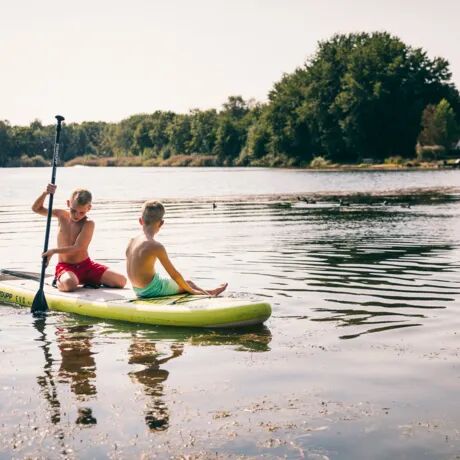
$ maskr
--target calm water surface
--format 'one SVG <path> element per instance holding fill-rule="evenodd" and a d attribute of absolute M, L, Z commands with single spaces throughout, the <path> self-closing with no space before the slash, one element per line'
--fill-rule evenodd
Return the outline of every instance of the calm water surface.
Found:
<path fill-rule="evenodd" d="M 35 319 L 24 309 L 0 306 L 0 458 L 174 458 L 189 455 L 193 458 L 281 457 L 319 459 L 460 458 L 460 365 L 460 171 L 366 172 L 319 172 L 259 169 L 66 168 L 58 170 L 56 205 L 63 205 L 73 187 L 84 186 L 94 191 L 95 201 L 91 213 L 97 224 L 91 251 L 94 258 L 122 271 L 126 240 L 138 231 L 137 219 L 142 200 L 158 197 L 166 202 L 166 222 L 159 236 L 181 272 L 207 287 L 228 280 L 230 295 L 265 298 L 273 305 L 273 316 L 264 327 L 240 331 L 217 331 L 151 327 L 101 321 L 53 312 L 44 319 Z M 48 169 L 0 169 L 0 266 L 38 272 L 45 220 L 29 211 L 32 202 L 49 179 Z M 296 197 L 314 196 L 316 203 L 308 203 Z M 337 195 L 345 195 L 346 206 L 338 205 Z"/>

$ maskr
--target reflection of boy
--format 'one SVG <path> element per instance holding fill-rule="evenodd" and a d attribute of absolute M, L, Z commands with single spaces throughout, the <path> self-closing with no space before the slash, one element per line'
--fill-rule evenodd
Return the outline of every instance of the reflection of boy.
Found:
<path fill-rule="evenodd" d="M 144 203 L 139 221 L 142 227 L 142 233 L 136 237 L 130 240 L 126 251 L 127 261 L 127 273 L 137 296 L 143 298 L 157 297 L 187 292 L 191 294 L 203 294 L 216 296 L 226 289 L 227 283 L 223 284 L 216 289 L 205 291 L 191 281 L 186 281 L 173 265 L 163 245 L 154 239 L 164 223 L 163 217 L 165 212 L 163 205 L 156 201 L 148 201 Z M 155 270 L 155 261 L 159 260 L 171 278 L 162 278 Z"/>
<path fill-rule="evenodd" d="M 96 375 L 96 363 L 94 357 L 94 353 L 91 349 L 92 330 L 92 326 L 86 325 L 77 325 L 79 326 L 56 327 L 57 342 L 61 355 L 61 362 L 59 370 L 60 381 L 70 383 L 71 391 L 77 396 L 79 400 L 85 401 L 88 396 L 97 395 L 95 383 Z"/>
<path fill-rule="evenodd" d="M 129 364 L 143 365 L 144 369 L 131 372 L 128 375 L 134 380 L 144 386 L 144 391 L 147 396 L 151 397 L 151 401 L 147 401 L 147 406 L 145 412 L 145 422 L 150 429 L 156 431 L 162 431 L 167 429 L 169 425 L 169 413 L 168 408 L 164 399 L 164 389 L 163 384 L 167 379 L 170 373 L 165 369 L 159 367 L 172 359 L 181 356 L 183 352 L 183 344 L 172 344 L 170 347 L 172 355 L 160 358 L 160 353 L 157 351 L 155 342 L 139 339 L 135 337 L 129 348 Z"/>
<path fill-rule="evenodd" d="M 57 209 L 52 209 L 52 215 L 58 218 L 59 224 L 57 239 L 57 248 L 50 249 L 42 254 L 49 261 L 54 254 L 59 254 L 59 261 L 56 267 L 55 277 L 59 291 L 73 291 L 81 284 L 87 284 L 96 285 L 103 284 L 110 287 L 123 288 L 126 283 L 126 277 L 109 269 L 105 266 L 94 262 L 89 258 L 88 250 L 94 231 L 95 223 L 86 216 L 91 208 L 92 195 L 89 191 L 82 189 L 76 189 L 67 202 L 69 210 Z M 56 186 L 48 183 L 47 189 L 37 198 L 32 207 L 33 212 L 47 217 L 48 209 L 43 206 L 47 194 L 54 194 Z"/>

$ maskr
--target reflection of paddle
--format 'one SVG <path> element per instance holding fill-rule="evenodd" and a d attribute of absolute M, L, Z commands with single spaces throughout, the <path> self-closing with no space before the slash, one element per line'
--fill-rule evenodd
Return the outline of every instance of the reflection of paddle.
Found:
<path fill-rule="evenodd" d="M 44 376 L 37 376 L 37 381 L 43 392 L 45 399 L 49 402 L 50 406 L 51 422 L 56 426 L 61 420 L 61 405 L 57 395 L 57 388 L 53 378 L 52 367 L 54 360 L 51 351 L 51 341 L 47 338 L 46 329 L 46 317 L 42 316 L 35 319 L 33 323 L 34 327 L 40 335 L 36 341 L 44 343 L 39 345 L 43 349 L 45 360 L 45 364 L 43 368 L 44 372 Z M 63 439 L 63 432 L 61 439 Z"/>
<path fill-rule="evenodd" d="M 48 310 L 48 306 L 46 300 L 44 292 L 44 284 L 45 272 L 47 264 L 47 257 L 42 257 L 42 264 L 39 289 L 33 301 L 31 309 L 32 313 L 39 313 Z M 56 134 L 52 164 L 52 171 L 51 184 L 55 184 L 56 169 L 58 160 L 61 125 L 62 121 L 64 121 L 64 117 L 56 114 L 57 123 L 56 130 Z M 48 250 L 48 245 L 53 202 L 53 194 L 50 194 L 49 199 L 48 212 L 43 253 Z"/>

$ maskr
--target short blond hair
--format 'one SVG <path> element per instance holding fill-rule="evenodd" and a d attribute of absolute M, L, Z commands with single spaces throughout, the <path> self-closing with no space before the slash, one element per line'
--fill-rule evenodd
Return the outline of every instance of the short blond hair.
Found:
<path fill-rule="evenodd" d="M 142 217 L 146 225 L 150 225 L 157 222 L 162 220 L 164 216 L 165 212 L 164 206 L 161 202 L 153 200 L 149 200 L 151 201 L 147 201 L 143 204 L 142 211 Z"/>
<path fill-rule="evenodd" d="M 76 200 L 77 204 L 81 206 L 91 204 L 92 200 L 92 193 L 85 189 L 77 189 L 72 192 L 71 196 L 71 200 Z"/>

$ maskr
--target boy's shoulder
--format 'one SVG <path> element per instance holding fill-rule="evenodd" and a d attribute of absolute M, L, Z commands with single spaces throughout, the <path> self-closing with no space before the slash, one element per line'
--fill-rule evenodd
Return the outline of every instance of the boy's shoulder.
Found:
<path fill-rule="evenodd" d="M 68 210 L 58 208 L 54 208 L 53 211 L 53 215 L 58 218 L 66 218 L 70 217 L 70 214 Z"/>
<path fill-rule="evenodd" d="M 159 241 L 153 240 L 149 240 L 145 243 L 147 243 L 149 248 L 156 251 L 159 250 L 163 249 L 164 247 Z"/>
<path fill-rule="evenodd" d="M 83 223 L 83 226 L 88 227 L 94 228 L 95 226 L 95 221 L 91 219 L 88 218 L 87 217 Z"/>
<path fill-rule="evenodd" d="M 149 251 L 156 251 L 162 249 L 163 249 L 163 245 L 159 242 L 155 240 L 145 239 L 145 237 L 139 235 L 139 236 L 132 238 L 129 242 L 127 247 L 136 248 Z"/>

